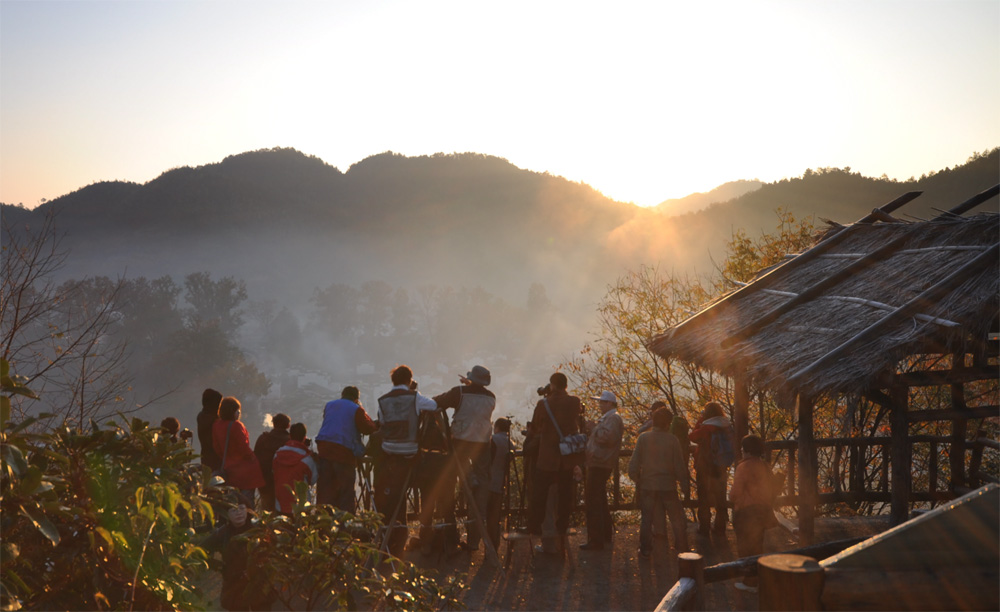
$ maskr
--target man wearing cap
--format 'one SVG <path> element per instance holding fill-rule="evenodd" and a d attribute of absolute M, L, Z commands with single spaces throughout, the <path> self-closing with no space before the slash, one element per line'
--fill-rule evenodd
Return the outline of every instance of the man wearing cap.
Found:
<path fill-rule="evenodd" d="M 617 411 L 617 398 L 613 392 L 606 390 L 600 396 L 590 398 L 598 401 L 602 416 L 597 422 L 587 422 L 588 435 L 585 463 L 586 467 L 585 498 L 588 541 L 579 547 L 583 550 L 599 550 L 612 541 L 613 529 L 608 503 L 606 486 L 612 472 L 618 462 L 623 433 L 623 422 Z"/>
<path fill-rule="evenodd" d="M 486 388 L 491 382 L 491 375 L 488 369 L 478 364 L 464 376 L 459 376 L 462 385 L 454 387 L 445 393 L 433 398 L 441 410 L 453 407 L 454 413 L 451 422 L 453 461 L 451 465 L 452 473 L 446 475 L 445 481 L 453 482 L 459 468 L 467 477 L 468 483 L 473 492 L 474 501 L 481 517 L 485 517 L 489 494 L 490 472 L 489 442 L 493 433 L 492 414 L 496 404 L 495 395 Z M 482 537 L 477 523 L 473 523 L 468 532 L 467 549 L 476 550 Z"/>

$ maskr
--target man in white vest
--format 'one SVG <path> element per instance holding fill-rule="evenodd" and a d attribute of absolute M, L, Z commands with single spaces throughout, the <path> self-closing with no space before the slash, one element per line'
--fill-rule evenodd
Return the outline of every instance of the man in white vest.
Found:
<path fill-rule="evenodd" d="M 398 506 L 397 526 L 390 535 L 389 550 L 394 555 L 400 555 L 405 548 L 408 532 L 405 526 L 405 505 L 406 483 L 418 452 L 417 432 L 420 412 L 437 411 L 437 404 L 431 399 L 417 392 L 412 377 L 412 371 L 407 365 L 399 365 L 391 371 L 392 389 L 378 399 L 379 426 L 382 440 L 381 445 L 384 454 L 380 462 L 376 464 L 374 488 L 374 498 L 377 510 L 384 515 L 386 524 L 390 523 Z"/>
<path fill-rule="evenodd" d="M 474 501 L 481 517 L 485 517 L 489 494 L 490 472 L 490 440 L 493 433 L 492 414 L 496 404 L 495 395 L 486 388 L 491 382 L 490 370 L 477 364 L 464 376 L 459 377 L 462 384 L 433 399 L 441 409 L 454 408 L 454 415 L 451 421 L 452 448 L 455 459 L 450 466 L 453 472 L 461 468 L 473 493 Z M 468 532 L 468 539 L 463 548 L 476 551 L 483 536 L 477 523 L 473 522 Z M 453 482 L 457 472 L 444 479 Z M 473 519 L 475 515 L 470 509 L 469 518 Z"/>

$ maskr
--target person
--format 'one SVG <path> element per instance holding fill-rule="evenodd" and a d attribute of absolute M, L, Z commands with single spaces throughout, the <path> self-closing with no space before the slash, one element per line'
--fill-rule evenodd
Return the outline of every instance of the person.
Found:
<path fill-rule="evenodd" d="M 411 369 L 405 365 L 399 365 L 391 371 L 390 376 L 393 386 L 389 392 L 378 398 L 378 417 L 382 440 L 381 444 L 382 458 L 376 465 L 374 477 L 374 500 L 376 508 L 383 516 L 387 527 L 394 519 L 403 526 L 397 526 L 389 535 L 388 543 L 390 552 L 398 556 L 404 550 L 408 536 L 405 514 L 405 494 L 418 450 L 417 433 L 420 412 L 434 412 L 439 408 L 434 400 L 417 392 Z"/>
<path fill-rule="evenodd" d="M 730 496 L 733 504 L 733 524 L 737 542 L 738 556 L 742 558 L 763 554 L 764 533 L 769 527 L 776 526 L 777 522 L 774 516 L 773 505 L 777 490 L 771 469 L 764 459 L 764 444 L 760 437 L 753 435 L 747 435 L 740 441 L 744 459 L 736 467 Z M 757 591 L 757 576 L 749 576 L 734 585 L 739 589 L 753 592 Z"/>
<path fill-rule="evenodd" d="M 319 472 L 318 467 L 309 449 L 309 440 L 306 439 L 307 429 L 303 423 L 296 423 L 289 429 L 289 437 L 285 444 L 275 452 L 272 463 L 275 505 L 276 510 L 285 515 L 290 515 L 295 503 L 295 484 L 299 481 L 306 481 L 310 486 L 316 484 Z"/>
<path fill-rule="evenodd" d="M 197 433 L 201 449 L 201 464 L 208 466 L 213 472 L 221 468 L 221 457 L 215 453 L 213 438 L 213 426 L 219 416 L 219 408 L 223 396 L 219 391 L 209 388 L 203 390 L 202 399 L 202 409 L 197 416 Z"/>
<path fill-rule="evenodd" d="M 180 429 L 180 423 L 178 419 L 174 417 L 167 417 L 161 421 L 161 428 L 164 429 L 167 436 L 172 443 L 177 443 L 179 440 L 178 436 Z"/>
<path fill-rule="evenodd" d="M 640 523 L 640 555 L 647 559 L 652 550 L 652 525 L 658 502 L 665 508 L 674 534 L 674 547 L 679 551 L 685 551 L 688 547 L 685 519 L 677 491 L 678 481 L 685 494 L 689 493 L 690 484 L 686 467 L 683 463 L 681 449 L 676 437 L 669 432 L 671 414 L 667 408 L 661 407 L 653 414 L 653 428 L 639 436 L 628 466 L 628 474 L 640 491 L 641 514 Z"/>
<path fill-rule="evenodd" d="M 697 513 L 700 535 L 708 535 L 712 528 L 717 533 L 724 533 L 728 520 L 726 500 L 726 490 L 728 478 L 728 470 L 734 461 L 733 440 L 735 436 L 731 423 L 724 415 L 722 404 L 712 401 L 705 404 L 702 414 L 689 436 L 690 441 L 696 444 L 695 457 L 696 482 L 698 501 Z M 714 525 L 712 523 L 712 507 L 716 514 Z"/>
<path fill-rule="evenodd" d="M 624 426 L 621 418 L 617 411 L 617 398 L 613 392 L 606 390 L 600 396 L 591 398 L 598 401 L 602 415 L 598 422 L 588 422 L 588 437 L 586 449 L 586 468 L 585 495 L 587 530 L 587 542 L 579 546 L 584 550 L 600 550 L 613 541 L 613 529 L 607 496 L 607 483 L 619 459 Z"/>
<path fill-rule="evenodd" d="M 272 467 L 275 454 L 289 439 L 290 418 L 281 412 L 272 417 L 272 430 L 260 433 L 254 445 L 254 453 L 260 465 L 266 484 L 258 490 L 260 506 L 261 510 L 275 512 L 275 487 Z"/>
<path fill-rule="evenodd" d="M 356 510 L 355 488 L 357 459 L 364 455 L 365 449 L 360 435 L 370 435 L 376 430 L 376 426 L 362 406 L 358 386 L 346 386 L 342 390 L 340 399 L 329 401 L 324 408 L 322 425 L 316 437 L 318 460 L 317 503 L 332 505 L 339 509 L 353 514 Z"/>
<path fill-rule="evenodd" d="M 479 517 L 485 518 L 489 492 L 490 470 L 490 442 L 493 429 L 492 416 L 496 403 L 495 395 L 486 388 L 491 382 L 491 372 L 481 365 L 476 365 L 464 376 L 459 377 L 462 385 L 454 387 L 445 393 L 433 398 L 440 410 L 454 408 L 454 413 L 451 420 L 452 460 L 450 467 L 457 479 L 460 470 L 467 480 Z M 468 530 L 467 539 L 462 548 L 468 550 L 477 550 L 482 536 L 477 521 Z M 470 509 L 470 519 L 475 517 L 474 511 Z"/>
<path fill-rule="evenodd" d="M 504 495 L 507 484 L 507 476 L 513 445 L 510 437 L 511 421 L 507 418 L 499 418 L 494 422 L 493 433 L 490 444 L 490 461 L 489 498 L 487 503 L 486 520 L 488 536 L 495 549 L 499 548 L 500 538 L 500 526 Z"/>
<path fill-rule="evenodd" d="M 219 457 L 225 474 L 225 480 L 227 484 L 239 490 L 245 504 L 249 507 L 253 507 L 255 489 L 263 486 L 265 482 L 259 463 L 250 446 L 248 433 L 245 427 L 240 421 L 241 405 L 235 397 L 224 397 L 219 406 L 219 418 L 213 425 L 212 433 L 214 450 Z"/>
<path fill-rule="evenodd" d="M 527 527 L 522 531 L 541 537 L 549 487 L 553 482 L 556 486 L 557 507 L 556 514 L 556 533 L 558 537 L 557 552 L 565 552 L 565 537 L 574 500 L 573 495 L 574 470 L 583 462 L 583 452 L 566 455 L 560 453 L 560 434 L 567 436 L 580 432 L 582 409 L 580 399 L 567 393 L 568 381 L 566 375 L 558 371 L 550 375 L 549 393 L 535 405 L 531 422 L 539 437 L 538 455 L 532 480 L 531 496 L 529 501 Z"/>

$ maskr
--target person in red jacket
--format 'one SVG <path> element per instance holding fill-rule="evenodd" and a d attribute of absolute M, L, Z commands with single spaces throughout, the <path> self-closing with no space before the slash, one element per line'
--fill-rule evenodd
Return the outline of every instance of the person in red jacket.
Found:
<path fill-rule="evenodd" d="M 259 463 L 250 445 L 248 432 L 239 419 L 241 411 L 240 402 L 234 397 L 224 397 L 219 406 L 219 418 L 212 426 L 212 434 L 213 448 L 222 461 L 226 484 L 239 490 L 247 506 L 254 507 L 254 490 L 265 485 L 265 481 Z"/>
<path fill-rule="evenodd" d="M 700 535 L 708 535 L 712 527 L 716 533 L 724 533 L 728 522 L 726 495 L 729 469 L 734 459 L 734 433 L 730 421 L 726 418 L 722 405 L 716 402 L 707 402 L 703 410 L 702 415 L 689 435 L 689 441 L 696 444 L 695 461 L 699 531 Z M 714 527 L 712 523 L 712 507 L 717 511 Z"/>
<path fill-rule="evenodd" d="M 319 472 L 318 467 L 309 449 L 309 442 L 306 438 L 307 429 L 303 423 L 294 423 L 289 430 L 289 440 L 274 454 L 273 467 L 275 501 L 276 511 L 289 516 L 295 503 L 295 484 L 299 481 L 305 481 L 311 486 L 316 484 Z"/>

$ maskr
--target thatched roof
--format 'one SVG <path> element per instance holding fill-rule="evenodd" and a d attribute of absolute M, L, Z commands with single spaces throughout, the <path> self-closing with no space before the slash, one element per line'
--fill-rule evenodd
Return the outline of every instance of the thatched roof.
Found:
<path fill-rule="evenodd" d="M 859 222 L 832 233 L 811 249 L 755 279 L 752 283 L 715 301 L 695 316 L 648 341 L 649 348 L 661 357 L 681 359 L 733 377 L 742 370 L 759 386 L 775 389 L 785 384 L 808 394 L 860 392 L 880 385 L 906 355 L 973 350 L 970 343 L 983 341 L 1000 316 L 1000 215 L 989 213 L 967 217 L 946 213 L 930 221 L 904 222 L 885 214 L 900 203 L 876 211 Z M 995 197 L 999 187 L 979 195 L 979 202 Z M 908 201 L 919 194 L 909 194 L 899 201 Z M 962 206 L 952 210 L 963 211 L 972 206 Z"/>

